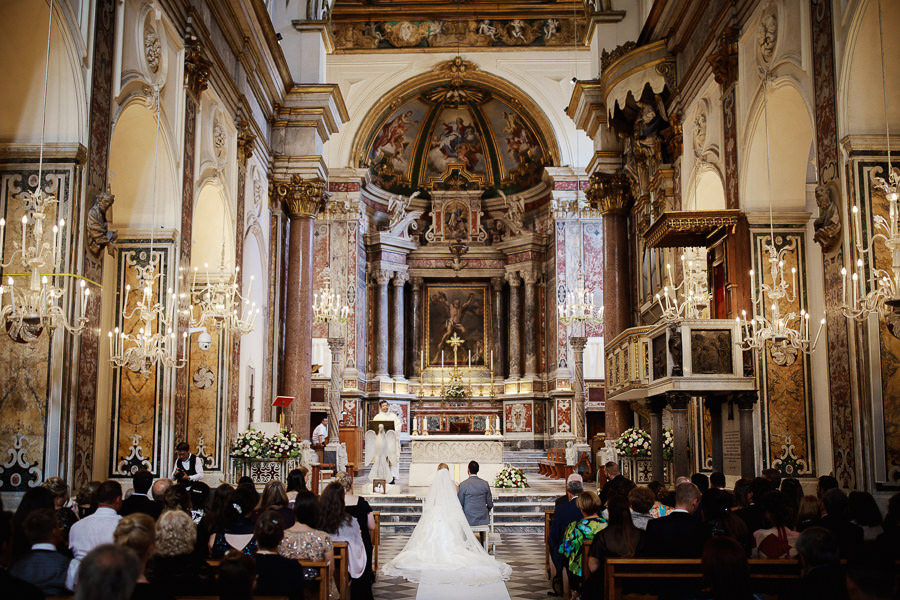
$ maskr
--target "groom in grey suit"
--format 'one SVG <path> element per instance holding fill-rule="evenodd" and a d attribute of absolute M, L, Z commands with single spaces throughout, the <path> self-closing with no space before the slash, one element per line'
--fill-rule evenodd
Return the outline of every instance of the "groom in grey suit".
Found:
<path fill-rule="evenodd" d="M 479 464 L 473 460 L 468 465 L 469 478 L 459 483 L 458 498 L 470 526 L 489 525 L 489 511 L 494 507 L 489 484 L 484 480 L 478 477 Z"/>

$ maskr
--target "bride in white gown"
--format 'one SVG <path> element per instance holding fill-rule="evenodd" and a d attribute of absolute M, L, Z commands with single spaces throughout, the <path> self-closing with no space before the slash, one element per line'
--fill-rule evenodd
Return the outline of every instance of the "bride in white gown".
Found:
<path fill-rule="evenodd" d="M 428 584 L 449 584 L 477 586 L 500 582 L 509 579 L 512 569 L 508 564 L 495 560 L 480 544 L 468 524 L 457 496 L 457 491 L 446 465 L 440 465 L 426 499 L 422 515 L 403 550 L 392 560 L 382 567 L 382 574 L 391 577 L 403 577 L 412 582 Z"/>

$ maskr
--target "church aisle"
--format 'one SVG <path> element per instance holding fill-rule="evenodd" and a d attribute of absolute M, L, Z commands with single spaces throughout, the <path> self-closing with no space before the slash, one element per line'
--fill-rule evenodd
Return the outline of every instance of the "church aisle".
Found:
<path fill-rule="evenodd" d="M 511 600 L 545 600 L 549 587 L 544 571 L 543 537 L 527 534 L 507 534 L 497 547 L 496 558 L 513 566 L 512 576 L 506 585 Z M 374 586 L 374 595 L 377 600 L 412 600 L 416 598 L 418 585 L 402 579 L 379 576 Z M 385 564 L 401 551 L 408 538 L 408 534 L 389 534 L 382 537 L 379 555 L 379 564 Z M 467 597 L 464 593 L 460 598 Z"/>

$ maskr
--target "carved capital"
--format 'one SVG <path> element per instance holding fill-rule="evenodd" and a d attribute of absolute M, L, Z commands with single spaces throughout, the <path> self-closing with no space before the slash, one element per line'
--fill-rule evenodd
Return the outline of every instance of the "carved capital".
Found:
<path fill-rule="evenodd" d="M 758 392 L 754 391 L 747 391 L 735 394 L 735 400 L 741 411 L 751 411 L 754 409 L 754 405 L 758 402 Z"/>
<path fill-rule="evenodd" d="M 684 392 L 666 392 L 666 398 L 669 405 L 672 410 L 687 410 L 690 402 L 690 395 Z"/>
<path fill-rule="evenodd" d="M 195 96 L 197 96 L 208 87 L 208 83 L 211 65 L 211 61 L 203 56 L 202 44 L 189 25 L 188 31 L 185 37 L 185 52 L 184 63 L 185 81 L 188 91 Z"/>
<path fill-rule="evenodd" d="M 391 279 L 393 272 L 389 270 L 378 269 L 373 272 L 372 276 L 374 281 L 380 286 L 387 286 Z"/>
<path fill-rule="evenodd" d="M 588 187 L 585 191 L 585 195 L 591 206 L 598 209 L 602 215 L 611 214 L 627 214 L 631 204 L 632 198 L 630 184 L 627 176 L 623 173 L 605 173 L 597 171 L 591 174 Z"/>
<path fill-rule="evenodd" d="M 727 27 L 719 36 L 715 48 L 707 59 L 712 68 L 715 80 L 725 89 L 737 80 L 738 54 L 738 47 L 739 29 L 732 27 Z"/>
<path fill-rule="evenodd" d="M 411 282 L 414 293 L 421 293 L 423 286 L 423 277 L 412 277 Z"/>
<path fill-rule="evenodd" d="M 401 287 L 408 281 L 409 277 L 408 272 L 399 271 L 394 273 L 393 282 L 394 287 Z"/>
<path fill-rule="evenodd" d="M 503 278 L 499 277 L 491 277 L 491 285 L 494 292 L 500 292 L 502 288 Z"/>
<path fill-rule="evenodd" d="M 521 286 L 521 280 L 518 273 L 514 271 L 508 271 L 504 277 L 511 287 L 517 287 Z"/>
<path fill-rule="evenodd" d="M 239 163 L 245 166 L 247 161 L 252 154 L 254 148 L 256 137 L 252 130 L 248 121 L 241 119 L 236 121 L 237 131 L 237 154 Z"/>
<path fill-rule="evenodd" d="M 272 180 L 272 192 L 277 202 L 283 204 L 286 212 L 291 219 L 302 218 L 314 218 L 324 205 L 328 195 L 325 187 L 325 183 L 321 178 L 305 179 L 298 174 L 293 174 L 290 180 Z"/>

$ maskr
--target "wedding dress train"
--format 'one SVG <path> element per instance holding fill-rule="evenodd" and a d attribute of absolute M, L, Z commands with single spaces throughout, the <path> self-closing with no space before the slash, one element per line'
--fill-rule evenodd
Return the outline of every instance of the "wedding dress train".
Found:
<path fill-rule="evenodd" d="M 421 517 L 403 550 L 392 560 L 382 567 L 381 573 L 389 577 L 403 577 L 410 581 L 425 584 L 449 584 L 475 586 L 497 583 L 509 579 L 512 569 L 508 564 L 498 561 L 487 552 L 478 541 L 466 519 L 458 499 L 455 487 L 446 469 L 439 469 L 427 496 Z"/>

